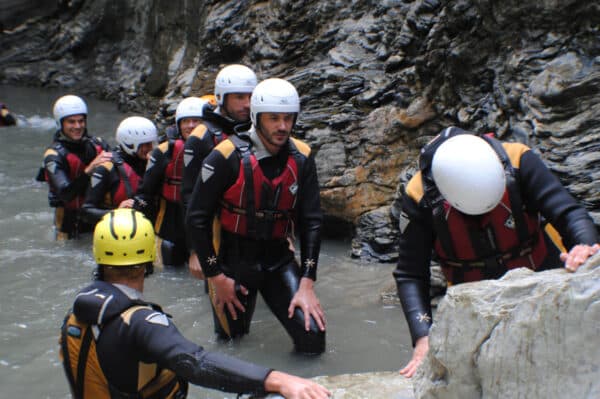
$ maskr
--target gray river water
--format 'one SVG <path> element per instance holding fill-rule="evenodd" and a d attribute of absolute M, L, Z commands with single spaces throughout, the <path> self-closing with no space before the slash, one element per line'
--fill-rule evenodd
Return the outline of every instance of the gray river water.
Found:
<path fill-rule="evenodd" d="M 47 203 L 47 187 L 34 181 L 34 176 L 56 128 L 51 114 L 52 103 L 65 91 L 0 86 L 0 97 L 19 118 L 19 126 L 0 129 L 0 398 L 68 398 L 68 388 L 58 356 L 58 334 L 60 325 L 78 290 L 90 281 L 94 264 L 91 254 L 91 236 L 64 243 L 53 242 L 52 224 L 53 214 Z M 250 335 L 237 342 L 220 343 L 215 340 L 209 301 L 201 282 L 190 277 L 187 270 L 159 270 L 146 281 L 145 298 L 158 303 L 169 313 L 184 335 L 210 350 L 221 351 L 251 361 L 306 377 L 375 371 L 396 371 L 409 360 L 412 351 L 409 334 L 400 308 L 380 305 L 379 296 L 380 289 L 391 282 L 392 264 L 362 264 L 349 257 L 349 242 L 327 240 L 323 243 L 316 289 L 328 319 L 327 350 L 322 356 L 308 358 L 292 354 L 292 344 L 282 327 L 259 299 Z M 114 143 L 114 131 L 120 120 L 126 116 L 118 111 L 114 104 L 86 98 L 90 112 L 88 125 L 90 132 Z M 189 398 L 232 398 L 236 396 L 191 386 Z"/>

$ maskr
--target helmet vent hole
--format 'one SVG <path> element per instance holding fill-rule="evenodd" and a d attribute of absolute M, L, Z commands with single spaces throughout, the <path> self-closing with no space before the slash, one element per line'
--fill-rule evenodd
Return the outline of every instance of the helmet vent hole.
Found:
<path fill-rule="evenodd" d="M 142 254 L 146 251 L 143 249 L 139 249 L 141 250 L 137 250 L 136 253 L 137 254 Z"/>
<path fill-rule="evenodd" d="M 108 256 L 113 256 L 114 254 L 113 252 L 109 251 L 105 251 L 105 254 Z"/>
<path fill-rule="evenodd" d="M 123 256 L 126 257 L 127 255 L 127 253 L 123 253 Z"/>

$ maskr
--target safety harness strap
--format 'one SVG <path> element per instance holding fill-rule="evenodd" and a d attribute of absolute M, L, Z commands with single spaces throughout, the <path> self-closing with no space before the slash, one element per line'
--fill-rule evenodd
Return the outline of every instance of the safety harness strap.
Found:
<path fill-rule="evenodd" d="M 61 330 L 61 337 L 62 343 L 61 348 L 63 359 L 63 366 L 73 392 L 72 392 L 75 399 L 82 399 L 84 392 L 85 373 L 89 351 L 93 337 L 92 328 L 87 328 L 82 338 L 81 345 L 77 362 L 77 378 L 73 374 L 73 365 L 71 364 L 68 345 L 68 329 L 69 327 L 68 320 L 71 315 L 71 313 L 66 317 Z"/>
<path fill-rule="evenodd" d="M 125 187 L 127 198 L 133 198 L 134 194 L 130 180 L 124 167 L 123 164 L 119 163 L 116 166 L 118 172 L 123 183 Z"/>
<path fill-rule="evenodd" d="M 75 399 L 78 399 L 82 397 L 80 390 L 75 383 L 75 379 L 72 371 L 72 367 L 70 359 L 69 352 L 67 345 L 67 336 L 68 320 L 71 314 L 69 313 L 65 318 L 61 330 L 61 343 L 62 341 L 61 349 L 63 361 L 63 367 L 65 371 L 70 387 L 76 391 L 72 393 Z"/>

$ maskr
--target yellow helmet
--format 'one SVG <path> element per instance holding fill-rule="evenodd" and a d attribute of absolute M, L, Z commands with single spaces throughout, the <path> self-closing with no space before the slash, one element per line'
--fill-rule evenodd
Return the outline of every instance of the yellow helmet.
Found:
<path fill-rule="evenodd" d="M 130 266 L 150 262 L 155 259 L 154 230 L 150 221 L 141 213 L 135 210 L 122 208 L 111 211 L 104 216 L 95 227 L 93 241 L 93 252 L 96 262 L 101 265 L 120 266 Z"/>

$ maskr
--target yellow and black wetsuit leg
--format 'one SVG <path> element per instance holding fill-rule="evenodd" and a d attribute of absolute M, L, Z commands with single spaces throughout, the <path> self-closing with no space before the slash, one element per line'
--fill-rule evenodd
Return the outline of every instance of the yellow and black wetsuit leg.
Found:
<path fill-rule="evenodd" d="M 225 307 L 221 312 L 216 305 L 216 292 L 214 286 L 209 281 L 208 286 L 208 293 L 211 300 L 215 333 L 222 339 L 229 339 L 239 337 L 249 333 L 251 321 L 255 309 L 257 292 L 257 289 L 248 288 L 248 295 L 242 295 L 240 289 L 240 283 L 237 281 L 235 286 L 237 297 L 244 306 L 246 312 L 242 312 L 236 309 L 237 313 L 237 320 L 234 320 L 228 310 Z"/>

